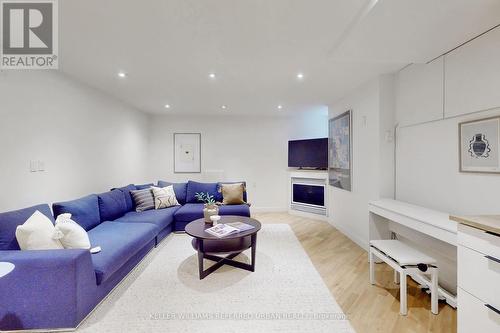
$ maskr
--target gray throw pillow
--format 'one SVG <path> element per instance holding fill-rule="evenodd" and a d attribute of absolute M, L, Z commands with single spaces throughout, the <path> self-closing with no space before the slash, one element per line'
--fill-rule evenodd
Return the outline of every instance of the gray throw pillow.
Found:
<path fill-rule="evenodd" d="M 136 206 L 136 211 L 138 212 L 142 212 L 148 210 L 154 209 L 155 206 L 154 201 L 154 197 L 151 188 L 146 188 L 148 189 L 136 190 L 130 191 L 131 194 Z"/>

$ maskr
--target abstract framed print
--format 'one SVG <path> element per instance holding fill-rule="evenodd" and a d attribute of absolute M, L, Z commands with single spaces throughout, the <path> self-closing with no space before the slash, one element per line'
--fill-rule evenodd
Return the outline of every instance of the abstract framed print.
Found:
<path fill-rule="evenodd" d="M 351 126 L 352 120 L 352 110 L 349 110 L 336 117 L 329 120 L 329 165 L 328 169 L 329 177 L 329 185 L 346 190 L 351 192 L 352 180 L 352 130 Z"/>

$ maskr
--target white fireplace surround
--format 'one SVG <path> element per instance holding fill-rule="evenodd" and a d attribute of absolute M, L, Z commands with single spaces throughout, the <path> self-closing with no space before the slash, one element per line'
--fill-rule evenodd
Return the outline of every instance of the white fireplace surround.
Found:
<path fill-rule="evenodd" d="M 309 217 L 317 219 L 327 220 L 328 214 L 328 175 L 327 171 L 305 170 L 291 170 L 289 173 L 288 199 L 289 205 L 289 213 L 293 215 L 297 215 Z M 311 204 L 299 203 L 293 201 L 293 184 L 324 186 L 324 206 L 312 205 Z"/>

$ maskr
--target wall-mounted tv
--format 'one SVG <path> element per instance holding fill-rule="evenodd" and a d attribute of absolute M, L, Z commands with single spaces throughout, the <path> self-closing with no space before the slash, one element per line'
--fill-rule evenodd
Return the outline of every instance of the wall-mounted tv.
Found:
<path fill-rule="evenodd" d="M 298 140 L 288 141 L 288 167 L 293 168 L 328 169 L 328 138 L 319 138 L 317 139 Z"/>

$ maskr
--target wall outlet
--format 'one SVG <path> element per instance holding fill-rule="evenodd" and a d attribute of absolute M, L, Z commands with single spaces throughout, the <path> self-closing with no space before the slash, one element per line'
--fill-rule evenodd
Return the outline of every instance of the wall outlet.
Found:
<path fill-rule="evenodd" d="M 394 138 L 393 134 L 391 130 L 387 130 L 385 133 L 385 141 L 388 143 L 392 143 L 394 139 Z"/>

